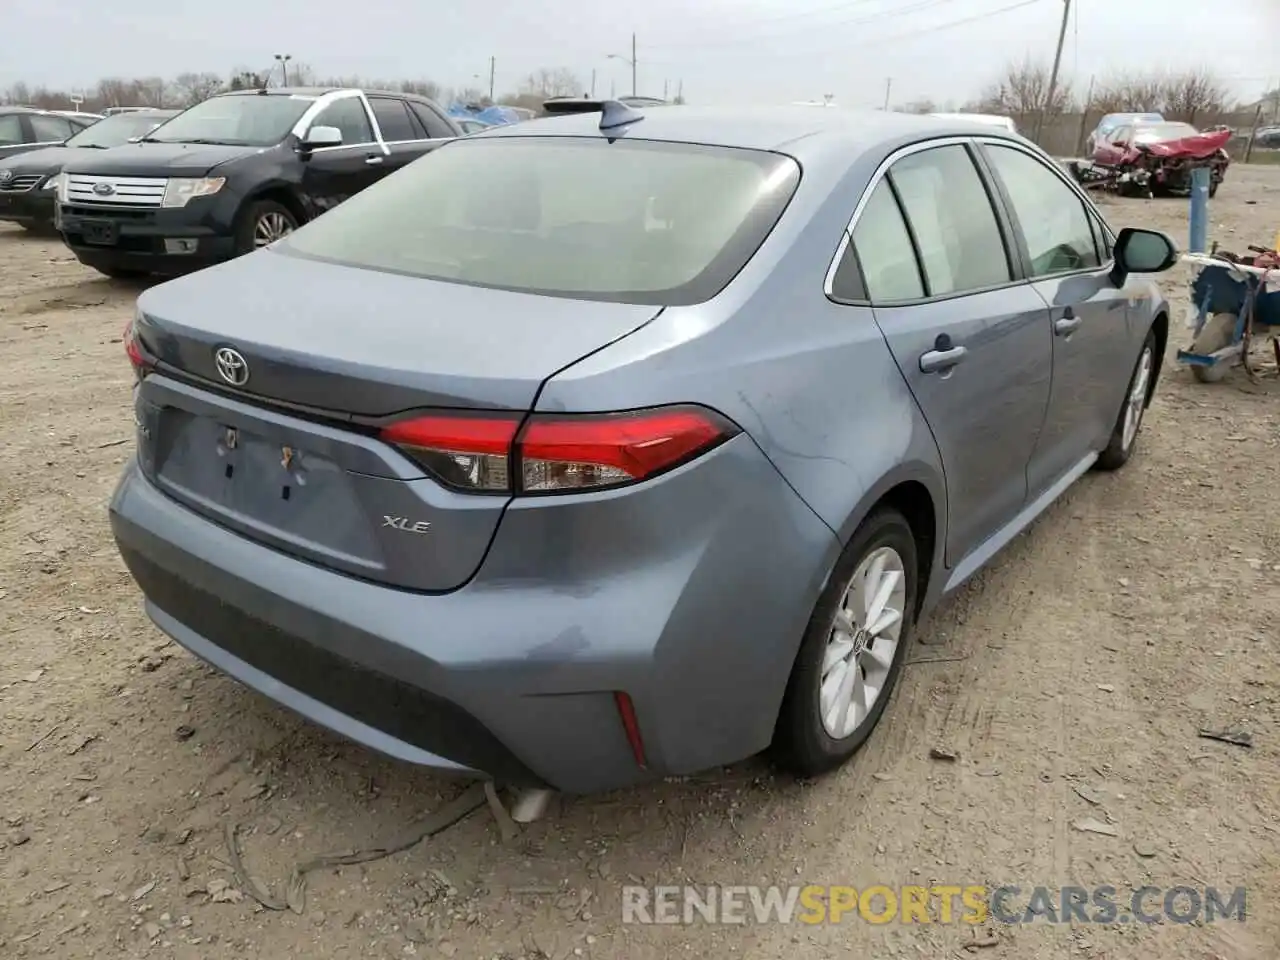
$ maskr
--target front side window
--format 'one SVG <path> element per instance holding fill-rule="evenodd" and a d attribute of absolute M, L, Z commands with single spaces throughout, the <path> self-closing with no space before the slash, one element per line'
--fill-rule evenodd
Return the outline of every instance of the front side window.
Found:
<path fill-rule="evenodd" d="M 986 152 L 1010 199 L 1029 252 L 1032 277 L 1040 277 L 1098 267 L 1100 263 L 1089 215 L 1081 198 L 1057 175 L 1043 163 L 1024 152 L 1015 148 L 988 144 Z"/>
<path fill-rule="evenodd" d="M 761 151 L 684 144 L 592 138 L 522 137 L 458 139 L 403 168 L 301 228 L 276 248 L 279 252 L 420 277 L 549 295 L 634 303 L 675 305 L 701 302 L 717 294 L 749 260 L 781 215 L 800 178 L 799 167 L 792 158 Z"/>
<path fill-rule="evenodd" d="M 861 268 L 867 296 L 873 303 L 884 303 L 922 298 L 925 294 L 917 259 L 899 205 L 887 180 L 882 180 L 874 189 L 854 228 L 852 245 Z"/>
<path fill-rule="evenodd" d="M 199 143 L 256 146 L 269 146 L 281 143 L 316 99 L 308 96 L 251 93 L 215 96 L 188 109 L 165 123 L 146 138 L 148 142 L 175 143 Z"/>
<path fill-rule="evenodd" d="M 985 289 L 1011 281 L 1012 274 L 1005 245 L 991 200 L 967 149 L 961 145 L 949 145 L 916 152 L 896 161 L 888 173 L 903 208 L 923 266 L 928 295 L 934 297 Z"/>
<path fill-rule="evenodd" d="M 312 124 L 312 128 L 319 126 L 335 127 L 341 132 L 343 146 L 367 144 L 374 141 L 371 124 L 362 101 L 357 97 L 347 97 L 334 102 L 320 112 Z"/>

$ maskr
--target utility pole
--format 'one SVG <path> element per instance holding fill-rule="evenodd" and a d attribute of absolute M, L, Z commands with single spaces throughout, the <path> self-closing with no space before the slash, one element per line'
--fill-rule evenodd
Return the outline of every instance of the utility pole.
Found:
<path fill-rule="evenodd" d="M 631 36 L 631 61 L 632 83 L 632 96 L 637 96 L 637 71 L 636 40 L 636 34 L 633 32 Z"/>
<path fill-rule="evenodd" d="M 682 79 L 678 81 L 677 92 L 677 99 L 682 105 L 684 104 L 683 91 L 683 81 Z"/>
<path fill-rule="evenodd" d="M 1072 0 L 1063 0 L 1063 14 L 1058 38 L 1056 51 L 1045 100 L 1040 111 L 1035 132 L 1035 140 L 1039 143 L 1048 111 L 1053 105 L 1053 101 L 1056 91 L 1061 63 L 1070 17 Z"/>
<path fill-rule="evenodd" d="M 591 75 L 590 97 L 594 100 L 596 93 L 596 88 L 597 70 L 593 67 Z"/>
<path fill-rule="evenodd" d="M 1088 122 L 1092 101 L 1092 96 L 1096 77 L 1091 75 L 1085 100 L 1082 109 L 1081 117 L 1076 146 L 1077 153 L 1084 153 L 1088 129 Z"/>
<path fill-rule="evenodd" d="M 887 112 L 889 110 L 892 84 L 892 78 L 886 78 L 885 94 L 884 101 L 883 110 Z"/>
<path fill-rule="evenodd" d="M 663 96 L 663 100 L 666 101 L 669 99 L 669 79 L 664 79 Z"/>
<path fill-rule="evenodd" d="M 496 72 L 496 57 L 491 55 L 490 60 L 489 83 L 489 100 L 491 104 L 494 102 Z"/>
<path fill-rule="evenodd" d="M 282 86 L 288 87 L 287 62 L 293 58 L 290 54 L 275 54 L 273 58 L 280 63 L 282 72 Z"/>

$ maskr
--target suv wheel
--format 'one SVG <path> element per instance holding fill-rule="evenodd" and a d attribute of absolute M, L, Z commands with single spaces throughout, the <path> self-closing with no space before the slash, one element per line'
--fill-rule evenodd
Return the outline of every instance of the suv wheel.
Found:
<path fill-rule="evenodd" d="M 237 231 L 236 242 L 237 252 L 241 254 L 249 253 L 266 246 L 286 236 L 297 228 L 298 223 L 293 213 L 280 203 L 270 200 L 260 200 L 251 204 L 242 212 Z"/>
<path fill-rule="evenodd" d="M 881 717 L 900 672 L 912 631 L 918 585 L 917 551 L 912 531 L 904 517 L 893 509 L 878 509 L 859 527 L 844 550 L 812 616 L 790 678 L 775 733 L 774 749 L 780 764 L 805 777 L 832 770 L 847 761 L 865 741 Z"/>

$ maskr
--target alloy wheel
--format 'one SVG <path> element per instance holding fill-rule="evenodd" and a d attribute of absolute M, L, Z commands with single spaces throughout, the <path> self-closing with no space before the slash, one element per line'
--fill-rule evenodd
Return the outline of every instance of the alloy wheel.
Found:
<path fill-rule="evenodd" d="M 1127 451 L 1131 446 L 1138 432 L 1146 406 L 1148 388 L 1153 365 L 1153 355 L 1150 347 L 1144 347 L 1132 380 L 1126 403 L 1122 433 L 1122 449 Z"/>
<path fill-rule="evenodd" d="M 823 729 L 832 739 L 841 740 L 851 736 L 867 718 L 885 689 L 898 648 L 904 622 L 906 597 L 906 574 L 901 556 L 891 547 L 880 547 L 867 555 L 858 566 L 846 588 L 832 625 L 825 651 L 820 680 L 819 705 Z"/>
<path fill-rule="evenodd" d="M 286 214 L 276 211 L 271 211 L 261 215 L 256 222 L 253 235 L 253 243 L 255 248 L 262 248 L 290 234 L 294 229 L 294 224 Z"/>

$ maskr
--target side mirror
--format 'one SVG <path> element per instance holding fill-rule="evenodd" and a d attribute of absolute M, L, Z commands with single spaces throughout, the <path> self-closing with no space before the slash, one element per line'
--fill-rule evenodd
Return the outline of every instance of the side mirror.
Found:
<path fill-rule="evenodd" d="M 343 142 L 342 132 L 337 128 L 330 126 L 313 126 L 302 139 L 303 149 L 312 150 L 331 147 L 341 146 Z"/>
<path fill-rule="evenodd" d="M 1113 251 L 1115 263 L 1111 278 L 1116 287 L 1123 286 L 1129 275 L 1135 273 L 1157 273 L 1166 271 L 1178 262 L 1178 250 L 1173 240 L 1165 233 L 1148 229 L 1124 228 L 1119 233 Z"/>

